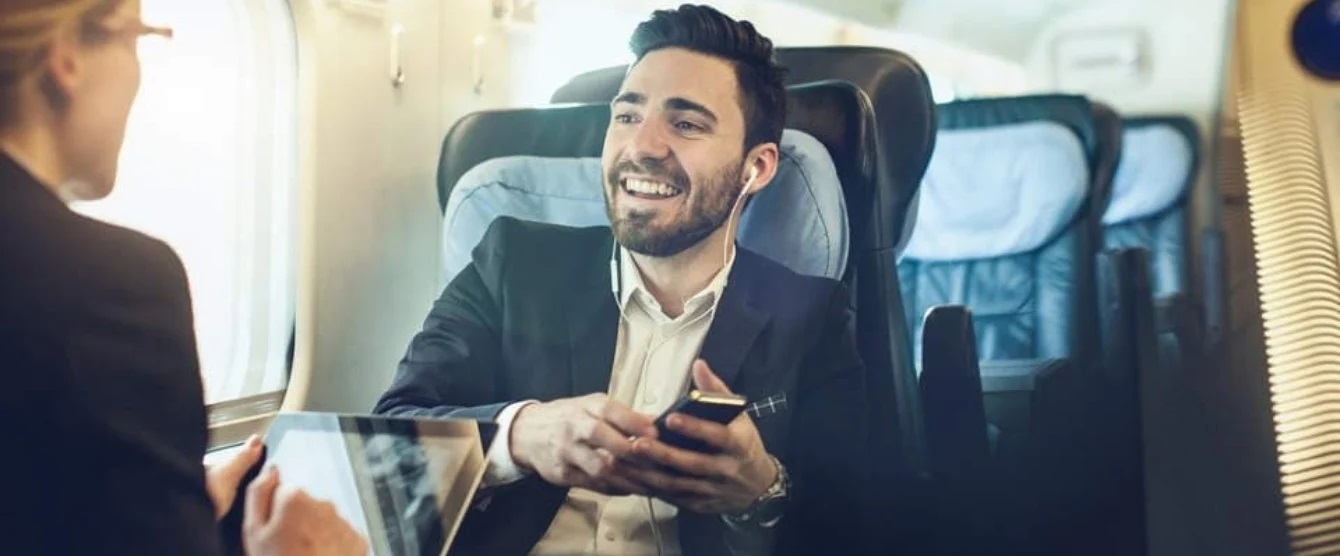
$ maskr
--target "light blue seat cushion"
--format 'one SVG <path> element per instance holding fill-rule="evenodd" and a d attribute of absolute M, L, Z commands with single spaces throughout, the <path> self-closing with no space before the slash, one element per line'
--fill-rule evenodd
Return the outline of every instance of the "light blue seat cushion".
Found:
<path fill-rule="evenodd" d="M 1153 293 L 1159 298 L 1184 291 L 1188 280 L 1186 213 L 1185 201 L 1195 168 L 1196 153 L 1190 140 L 1173 125 L 1143 125 L 1124 132 L 1123 151 L 1114 182 L 1112 198 L 1102 220 L 1104 225 L 1104 246 L 1108 248 L 1139 247 L 1149 251 Z"/>

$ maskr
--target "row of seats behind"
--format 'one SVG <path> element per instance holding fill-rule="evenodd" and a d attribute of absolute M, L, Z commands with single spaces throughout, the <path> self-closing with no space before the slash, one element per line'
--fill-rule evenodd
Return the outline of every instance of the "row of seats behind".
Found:
<path fill-rule="evenodd" d="M 1139 389 L 1141 374 L 1170 371 L 1181 365 L 1181 358 L 1158 359 L 1148 252 L 1161 253 L 1153 268 L 1166 275 L 1185 273 L 1183 212 L 1194 165 L 1193 148 L 1172 149 L 1166 120 L 1133 121 L 1127 130 L 1114 111 L 1078 96 L 1040 95 L 949 103 L 939 107 L 940 129 L 936 152 L 924 181 L 917 227 L 899 265 L 909 325 L 916 333 L 933 467 L 957 483 L 989 477 L 987 488 L 973 482 L 973 492 L 953 492 L 965 506 L 982 504 L 981 490 L 990 491 L 986 524 L 998 526 L 994 539 L 1011 538 L 1031 554 L 1091 546 L 1100 533 L 1109 535 L 1103 545 L 1116 553 L 1138 550 L 1143 541 L 1143 468 Z M 1178 134 L 1182 147 L 1195 136 Z"/>

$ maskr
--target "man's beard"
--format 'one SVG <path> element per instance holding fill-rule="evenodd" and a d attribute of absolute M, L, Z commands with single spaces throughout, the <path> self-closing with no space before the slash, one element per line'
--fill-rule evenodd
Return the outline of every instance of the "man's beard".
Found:
<path fill-rule="evenodd" d="M 674 256 L 696 245 L 711 235 L 726 221 L 734 207 L 734 201 L 740 194 L 745 184 L 736 181 L 742 161 L 737 165 L 728 164 L 708 180 L 689 186 L 689 180 L 680 167 L 666 168 L 656 163 L 650 168 L 644 168 L 622 160 L 607 175 L 607 211 L 614 237 L 623 248 L 643 255 L 661 258 Z M 618 176 L 627 172 L 640 173 L 655 177 L 683 191 L 686 196 L 667 227 L 659 228 L 652 222 L 660 213 L 634 211 L 621 213 L 616 205 L 621 189 Z"/>

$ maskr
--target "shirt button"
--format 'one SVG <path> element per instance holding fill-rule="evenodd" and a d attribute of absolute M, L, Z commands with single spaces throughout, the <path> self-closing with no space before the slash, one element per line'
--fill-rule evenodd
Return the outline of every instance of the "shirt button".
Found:
<path fill-rule="evenodd" d="M 612 542 L 616 540 L 616 536 L 614 532 L 612 531 L 607 531 L 605 535 L 605 539 Z"/>
<path fill-rule="evenodd" d="M 653 405 L 658 403 L 658 398 L 654 395 L 648 395 L 645 400 L 645 404 L 649 405 Z"/>

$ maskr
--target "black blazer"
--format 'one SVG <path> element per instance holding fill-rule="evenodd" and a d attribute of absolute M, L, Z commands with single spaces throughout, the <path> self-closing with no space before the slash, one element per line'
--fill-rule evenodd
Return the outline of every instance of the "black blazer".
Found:
<path fill-rule="evenodd" d="M 450 283 L 432 309 L 421 332 L 414 337 L 391 386 L 374 410 L 389 414 L 494 419 L 506 404 L 523 399 L 549 400 L 608 391 L 619 316 L 608 270 L 613 240 L 608 228 L 572 228 L 501 218 L 492 225 L 474 252 L 473 261 Z M 848 294 L 838 281 L 801 276 L 755 253 L 741 248 L 700 354 L 733 390 L 755 400 L 785 394 L 788 408 L 755 419 L 766 447 L 786 465 L 793 482 L 786 513 L 773 540 L 780 554 L 867 553 L 870 462 L 865 445 L 867 416 L 862 365 L 856 348 Z M 453 554 L 525 555 L 545 533 L 568 492 L 532 477 L 490 492 L 491 500 L 470 510 L 454 543 Z M 727 530 L 720 517 L 682 511 L 678 516 L 681 547 L 685 554 L 726 554 Z"/>
<path fill-rule="evenodd" d="M 187 281 L 180 261 L 168 246 L 147 236 L 77 215 L 11 159 L 0 152 L 0 367 L 4 381 L 0 393 L 0 424 L 7 445 L 0 460 L 1 537 L 4 552 L 18 554 L 218 554 L 221 549 L 212 504 L 205 488 L 202 458 L 206 448 L 207 432 Z"/>

